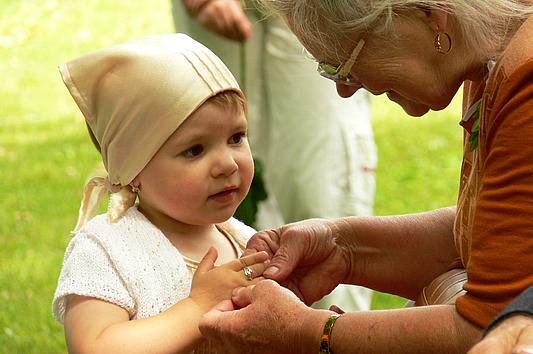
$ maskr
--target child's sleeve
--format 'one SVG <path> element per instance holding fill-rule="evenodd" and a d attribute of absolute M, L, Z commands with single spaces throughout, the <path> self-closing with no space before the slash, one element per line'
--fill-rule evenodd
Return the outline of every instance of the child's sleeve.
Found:
<path fill-rule="evenodd" d="M 65 312 L 65 296 L 72 294 L 97 298 L 117 305 L 127 310 L 131 319 L 136 312 L 134 299 L 130 294 L 117 268 L 109 254 L 101 242 L 94 236 L 84 233 L 78 233 L 67 248 L 53 301 L 53 311 L 55 318 L 63 324 Z"/>

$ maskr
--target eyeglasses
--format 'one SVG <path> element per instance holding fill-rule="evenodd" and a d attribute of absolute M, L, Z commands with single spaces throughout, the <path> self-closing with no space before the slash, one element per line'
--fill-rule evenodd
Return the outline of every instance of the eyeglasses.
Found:
<path fill-rule="evenodd" d="M 356 86 L 360 85 L 359 83 L 354 81 L 350 74 L 354 64 L 361 50 L 365 43 L 364 39 L 360 39 L 351 54 L 349 58 L 343 63 L 338 66 L 334 66 L 325 62 L 319 62 L 317 70 L 320 75 L 333 81 L 340 84 L 351 86 Z"/>

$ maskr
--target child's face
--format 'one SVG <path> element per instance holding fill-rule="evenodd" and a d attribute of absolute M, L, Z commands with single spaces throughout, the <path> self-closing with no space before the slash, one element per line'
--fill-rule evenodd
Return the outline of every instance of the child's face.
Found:
<path fill-rule="evenodd" d="M 223 108 L 207 101 L 184 122 L 171 136 L 134 181 L 140 185 L 140 209 L 159 220 L 170 218 L 181 223 L 193 225 L 203 225 L 223 222 L 231 217 L 248 192 L 253 176 L 253 162 L 247 138 L 247 121 L 243 112 Z"/>

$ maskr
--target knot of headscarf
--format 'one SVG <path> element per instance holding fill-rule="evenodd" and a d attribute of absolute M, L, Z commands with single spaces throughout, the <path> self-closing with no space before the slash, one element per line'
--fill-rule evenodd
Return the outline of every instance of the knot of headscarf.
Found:
<path fill-rule="evenodd" d="M 82 199 L 78 215 L 78 219 L 75 227 L 73 233 L 77 232 L 82 226 L 96 215 L 101 202 L 104 197 L 110 194 L 108 205 L 107 216 L 109 221 L 113 222 L 123 216 L 129 208 L 135 204 L 137 194 L 133 192 L 129 185 L 125 186 L 111 184 L 108 177 L 92 177 L 86 184 L 84 190 Z"/>

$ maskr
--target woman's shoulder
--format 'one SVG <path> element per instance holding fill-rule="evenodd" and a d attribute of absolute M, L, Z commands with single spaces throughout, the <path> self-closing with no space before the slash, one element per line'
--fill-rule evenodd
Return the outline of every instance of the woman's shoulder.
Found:
<path fill-rule="evenodd" d="M 533 40 L 533 16 L 526 21 L 522 25 L 513 37 L 493 69 L 490 76 L 484 91 L 484 97 L 483 106 L 486 113 L 485 124 L 487 130 L 492 129 L 497 121 L 513 121 L 517 123 L 519 118 L 529 119 L 529 113 L 533 107 L 533 102 L 531 99 L 533 91 L 533 82 L 530 77 L 533 77 Z"/>
<path fill-rule="evenodd" d="M 533 67 L 533 16 L 524 22 L 512 38 L 502 55 L 500 66 L 508 77 L 509 76 L 524 65 Z"/>

